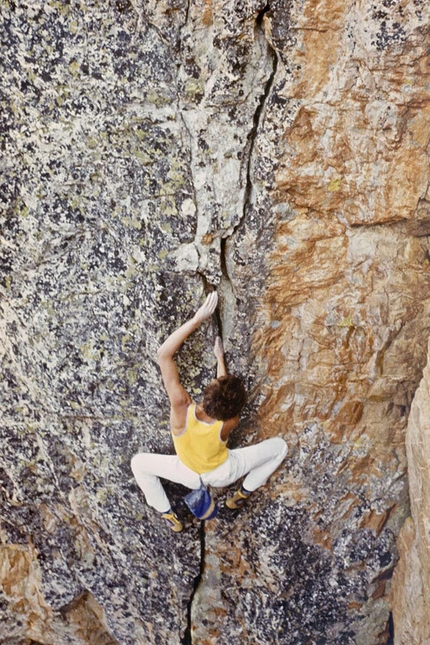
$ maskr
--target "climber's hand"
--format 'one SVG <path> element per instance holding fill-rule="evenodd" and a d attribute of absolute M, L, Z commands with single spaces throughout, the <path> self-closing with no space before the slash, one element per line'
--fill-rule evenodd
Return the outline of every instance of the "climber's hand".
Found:
<path fill-rule="evenodd" d="M 192 319 L 198 324 L 200 324 L 205 320 L 211 317 L 215 310 L 217 306 L 218 300 L 218 295 L 216 291 L 212 291 L 207 297 L 205 302 L 198 310 Z"/>
<path fill-rule="evenodd" d="M 218 360 L 223 359 L 224 355 L 224 351 L 223 344 L 222 340 L 220 336 L 217 336 L 214 346 L 214 354 L 215 356 Z"/>

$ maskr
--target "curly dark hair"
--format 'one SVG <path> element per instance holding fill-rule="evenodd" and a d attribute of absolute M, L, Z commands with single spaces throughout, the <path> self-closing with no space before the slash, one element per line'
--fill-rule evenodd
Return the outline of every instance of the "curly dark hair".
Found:
<path fill-rule="evenodd" d="M 226 375 L 213 380 L 205 389 L 202 406 L 207 415 L 215 419 L 225 421 L 235 417 L 240 413 L 246 402 L 247 396 L 244 384 L 240 378 L 232 375 Z"/>

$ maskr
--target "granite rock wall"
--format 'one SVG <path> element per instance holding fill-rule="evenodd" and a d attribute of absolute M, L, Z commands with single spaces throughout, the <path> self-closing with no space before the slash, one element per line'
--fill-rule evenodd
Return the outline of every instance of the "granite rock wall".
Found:
<path fill-rule="evenodd" d="M 386 645 L 391 637 L 390 581 L 397 559 L 396 539 L 409 509 L 404 436 L 410 405 L 424 366 L 429 328 L 430 286 L 429 99 L 429 8 L 419 0 L 296 0 L 218 2 L 214 0 L 18 1 L 2 1 L 2 168 L 0 232 L 0 363 L 4 386 L 1 398 L 1 642 L 7 645 L 179 644 Z M 166 487 L 188 527 L 182 535 L 172 535 L 146 506 L 128 465 L 137 450 L 172 452 L 168 428 L 168 407 L 154 355 L 161 339 L 195 311 L 212 285 L 220 294 L 219 317 L 196 332 L 177 356 L 184 384 L 196 398 L 215 371 L 211 347 L 216 333 L 223 334 L 229 368 L 245 378 L 251 398 L 231 446 L 279 435 L 288 440 L 289 456 L 279 472 L 244 511 L 233 514 L 222 508 L 218 519 L 200 527 L 186 512 L 180 486 Z"/>

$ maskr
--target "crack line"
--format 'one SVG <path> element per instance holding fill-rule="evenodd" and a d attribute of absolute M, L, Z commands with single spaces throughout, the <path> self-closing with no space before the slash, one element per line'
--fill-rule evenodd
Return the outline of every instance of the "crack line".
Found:
<path fill-rule="evenodd" d="M 258 104 L 253 117 L 253 125 L 248 135 L 244 154 L 245 180 L 245 186 L 242 215 L 238 223 L 233 227 L 232 232 L 221 240 L 221 265 L 225 267 L 225 276 L 229 281 L 225 256 L 227 240 L 233 236 L 244 221 L 247 214 L 252 195 L 253 185 L 251 170 L 253 154 L 257 137 L 259 127 L 263 117 L 266 105 L 271 93 L 278 66 L 278 55 L 275 48 L 271 45 L 265 34 L 263 26 L 264 15 L 270 11 L 269 2 L 259 13 L 256 19 L 256 32 L 261 31 L 268 49 L 268 53 L 272 58 L 272 70 L 269 77 L 266 82 Z"/>
<path fill-rule="evenodd" d="M 251 169 L 253 154 L 257 137 L 258 131 L 266 105 L 272 89 L 278 65 L 278 56 L 276 50 L 270 43 L 266 37 L 263 26 L 264 15 L 271 9 L 268 3 L 258 15 L 256 21 L 256 31 L 260 30 L 266 42 L 268 50 L 268 54 L 272 57 L 272 71 L 266 83 L 258 105 L 255 111 L 253 119 L 253 126 L 248 136 L 248 155 L 246 169 L 246 182 L 244 198 L 243 213 L 241 220 L 232 233 L 234 233 L 245 218 L 252 195 L 253 185 L 251 174 Z"/>
<path fill-rule="evenodd" d="M 266 36 L 263 25 L 264 15 L 270 11 L 270 6 L 268 2 L 267 4 L 258 14 L 256 20 L 255 30 L 258 35 L 259 31 L 266 43 L 268 55 L 272 57 L 272 70 L 266 82 L 258 104 L 254 113 L 252 127 L 248 135 L 244 153 L 245 183 L 245 188 L 243 202 L 242 214 L 238 222 L 232 229 L 230 233 L 221 239 L 220 252 L 220 263 L 221 271 L 230 292 L 234 295 L 234 286 L 229 274 L 227 264 L 227 248 L 228 242 L 235 234 L 246 218 L 252 197 L 253 185 L 251 169 L 254 150 L 258 132 L 273 85 L 278 66 L 278 55 L 275 48 L 270 43 Z M 221 326 L 221 320 L 218 325 Z"/>
<path fill-rule="evenodd" d="M 233 236 L 244 221 L 247 215 L 252 196 L 253 186 L 251 168 L 254 149 L 259 127 L 263 117 L 265 108 L 272 89 L 278 65 L 278 54 L 266 37 L 263 26 L 264 15 L 271 10 L 268 3 L 258 14 L 255 27 L 256 33 L 263 37 L 266 43 L 268 55 L 272 57 L 272 70 L 266 82 L 258 104 L 254 113 L 252 127 L 248 135 L 244 153 L 245 185 L 242 214 L 237 225 L 232 228 L 231 233 L 220 239 L 220 263 L 222 275 L 228 289 L 234 297 L 234 286 L 228 272 L 227 261 L 227 242 Z M 193 589 L 187 607 L 187 626 L 181 641 L 181 645 L 193 645 L 192 622 L 192 608 L 194 600 L 204 574 L 206 550 L 205 537 L 205 522 L 202 521 L 199 529 L 200 545 L 200 571 L 194 580 Z M 217 308 L 215 316 L 217 330 L 224 343 L 222 318 Z M 203 272 L 199 271 L 206 294 L 211 289 L 207 279 Z M 181 117 L 191 139 L 191 134 L 186 125 L 185 120 L 180 110 Z"/>
<path fill-rule="evenodd" d="M 193 588 L 187 607 L 187 626 L 183 636 L 181 639 L 181 645 L 193 645 L 192 626 L 192 607 L 195 595 L 202 579 L 204 573 L 205 557 L 205 522 L 201 521 L 199 530 L 200 544 L 201 551 L 200 552 L 200 570 L 198 574 L 194 579 Z"/>

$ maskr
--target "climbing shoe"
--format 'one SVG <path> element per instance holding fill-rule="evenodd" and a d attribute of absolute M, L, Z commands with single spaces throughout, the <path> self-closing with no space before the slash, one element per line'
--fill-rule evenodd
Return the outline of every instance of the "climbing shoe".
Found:
<path fill-rule="evenodd" d="M 170 510 L 166 513 L 162 513 L 162 517 L 169 525 L 172 531 L 177 532 L 181 532 L 183 529 L 183 525 L 179 520 L 175 513 Z"/>
<path fill-rule="evenodd" d="M 228 508 L 233 509 L 237 509 L 241 508 L 252 492 L 246 491 L 243 487 L 237 491 L 233 497 L 227 499 L 225 503 Z"/>

